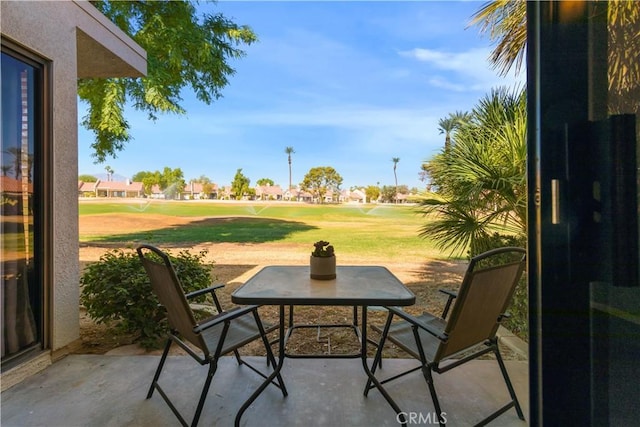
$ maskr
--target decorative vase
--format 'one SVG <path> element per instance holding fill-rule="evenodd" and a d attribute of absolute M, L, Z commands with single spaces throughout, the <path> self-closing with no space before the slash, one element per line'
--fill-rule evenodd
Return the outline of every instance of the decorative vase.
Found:
<path fill-rule="evenodd" d="M 322 257 L 310 256 L 310 276 L 312 279 L 323 280 L 331 280 L 336 278 L 336 256 Z"/>

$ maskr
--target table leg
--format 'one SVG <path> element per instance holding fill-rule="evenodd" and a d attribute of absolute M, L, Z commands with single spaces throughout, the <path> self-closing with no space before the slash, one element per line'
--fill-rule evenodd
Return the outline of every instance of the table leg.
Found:
<path fill-rule="evenodd" d="M 259 387 L 247 400 L 240 408 L 236 416 L 234 426 L 239 427 L 240 425 L 240 420 L 243 414 L 246 410 L 273 380 L 277 377 L 283 394 L 286 398 L 288 394 L 280 373 L 284 363 L 285 355 L 285 320 L 284 305 L 279 305 L 279 337 L 278 364 L 274 367 L 274 371 L 265 380 Z"/>
<path fill-rule="evenodd" d="M 380 392 L 394 410 L 398 416 L 398 418 L 403 426 L 407 426 L 407 420 L 404 412 L 399 407 L 380 383 L 375 376 L 369 367 L 367 361 L 367 306 L 361 306 L 362 313 L 361 332 L 362 337 L 361 340 L 361 356 L 363 367 L 368 377 L 368 385 L 371 381 Z"/>

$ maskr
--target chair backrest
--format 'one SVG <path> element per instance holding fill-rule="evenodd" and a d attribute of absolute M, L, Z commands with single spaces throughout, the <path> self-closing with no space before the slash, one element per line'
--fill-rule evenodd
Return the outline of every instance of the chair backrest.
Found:
<path fill-rule="evenodd" d="M 139 256 L 150 280 L 153 291 L 158 298 L 161 305 L 165 307 L 170 328 L 179 333 L 182 338 L 192 343 L 203 351 L 207 352 L 206 345 L 201 335 L 193 332 L 196 322 L 194 315 L 184 293 L 183 289 L 170 260 L 166 253 L 151 245 L 141 245 L 136 249 Z"/>
<path fill-rule="evenodd" d="M 489 251 L 472 258 L 467 269 L 445 329 L 448 339 L 445 343 L 441 344 L 435 356 L 436 362 L 456 353 L 484 342 L 495 337 L 501 317 L 506 311 L 511 301 L 513 294 L 525 268 L 525 250 L 517 247 L 505 247 Z"/>

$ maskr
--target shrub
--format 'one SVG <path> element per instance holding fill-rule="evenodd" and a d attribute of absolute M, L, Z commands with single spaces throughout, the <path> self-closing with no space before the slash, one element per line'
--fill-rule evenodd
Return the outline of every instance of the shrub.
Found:
<path fill-rule="evenodd" d="M 153 292 L 147 275 L 135 251 L 124 251 L 117 249 L 103 254 L 98 262 L 88 265 L 84 271 L 80 281 L 81 289 L 80 301 L 91 318 L 98 323 L 108 324 L 118 330 L 130 333 L 139 333 L 139 343 L 146 348 L 158 348 L 168 328 L 164 310 L 160 305 L 157 298 Z M 209 286 L 211 282 L 211 272 L 214 265 L 204 261 L 207 251 L 202 251 L 197 254 L 192 254 L 187 251 L 182 251 L 176 256 L 168 254 L 186 293 Z"/>

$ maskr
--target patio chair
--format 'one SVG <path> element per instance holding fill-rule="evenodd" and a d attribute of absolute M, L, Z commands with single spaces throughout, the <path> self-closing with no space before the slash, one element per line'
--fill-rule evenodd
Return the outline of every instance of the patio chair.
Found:
<path fill-rule="evenodd" d="M 509 377 L 499 350 L 496 334 L 502 320 L 508 316 L 506 310 L 525 267 L 525 250 L 517 247 L 505 247 L 486 252 L 471 259 L 458 292 L 445 291 L 449 296 L 444 310 L 440 318 L 426 312 L 419 316 L 413 316 L 395 307 L 387 307 L 389 313 L 384 327 L 372 325 L 372 329 L 381 333 L 381 337 L 372 367 L 374 374 L 381 361 L 382 353 L 385 342 L 389 340 L 410 355 L 420 361 L 420 366 L 381 381 L 384 384 L 420 369 L 427 383 L 439 422 L 442 427 L 445 423 L 435 387 L 432 372 L 441 374 L 490 352 L 494 353 L 511 398 L 509 402 L 488 416 L 476 425 L 485 425 L 514 406 L 518 417 L 524 421 L 524 416 Z M 365 396 L 373 386 L 369 379 L 365 389 Z M 445 319 L 454 300 L 449 319 Z M 391 323 L 396 315 L 401 321 Z"/>
<path fill-rule="evenodd" d="M 208 288 L 185 294 L 169 258 L 163 251 L 151 245 L 141 245 L 136 249 L 150 280 L 154 292 L 158 298 L 161 305 L 165 307 L 170 329 L 167 342 L 146 398 L 151 398 L 156 388 L 183 426 L 188 425 L 158 381 L 172 344 L 176 344 L 203 366 L 208 364 L 208 371 L 195 413 L 190 426 L 196 426 L 200 417 L 208 391 L 217 368 L 219 357 L 233 352 L 239 365 L 245 365 L 265 379 L 267 375 L 245 361 L 240 356 L 238 349 L 255 340 L 261 338 L 265 346 L 267 357 L 267 365 L 276 366 L 275 359 L 266 335 L 278 327 L 261 323 L 257 306 L 236 307 L 228 311 L 223 310 L 215 291 L 225 285 L 215 285 Z M 218 313 L 200 322 L 196 320 L 188 300 L 208 293 L 211 295 Z M 277 375 L 277 381 L 272 382 L 286 396 L 287 392 L 281 376 Z"/>

